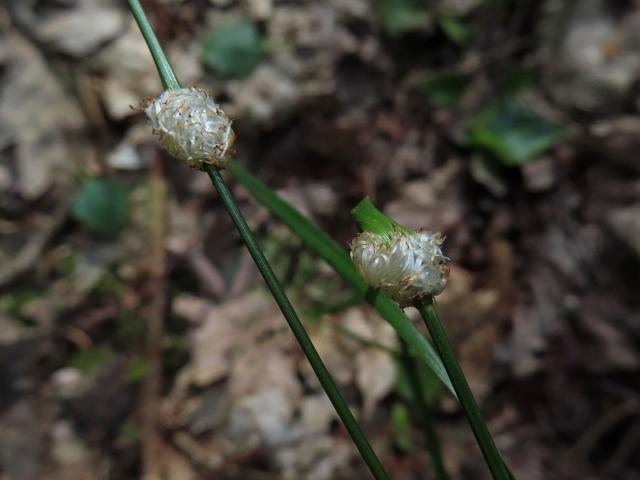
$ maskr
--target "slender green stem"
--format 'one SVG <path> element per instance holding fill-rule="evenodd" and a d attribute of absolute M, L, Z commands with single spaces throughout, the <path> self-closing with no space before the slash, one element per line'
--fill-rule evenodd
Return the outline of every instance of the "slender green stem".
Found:
<path fill-rule="evenodd" d="M 253 235 L 217 167 L 208 167 L 207 172 L 222 201 L 274 298 L 330 400 L 365 462 L 376 480 L 388 480 L 389 478 L 383 466 L 373 450 L 319 355 L 296 313 Z M 165 88 L 180 88 L 179 82 L 159 43 L 142 7 L 138 0 L 129 0 L 130 9 L 150 50 Z"/>
<path fill-rule="evenodd" d="M 281 310 L 299 344 L 342 421 L 365 461 L 376 479 L 387 479 L 388 476 L 346 403 L 303 326 L 253 235 L 230 192 L 219 171 L 216 167 L 208 167 L 207 172 L 221 199 L 270 291 Z"/>
<path fill-rule="evenodd" d="M 495 480 L 510 480 L 512 477 L 497 448 L 463 372 L 457 360 L 452 346 L 431 300 L 416 302 L 415 306 L 422 316 L 430 333 L 435 346 L 442 360 L 456 392 L 461 405 L 465 413 L 488 466 Z"/>
<path fill-rule="evenodd" d="M 423 386 L 417 371 L 418 366 L 410 352 L 409 345 L 399 335 L 398 338 L 402 347 L 401 359 L 408 376 L 413 395 L 417 415 L 422 427 L 426 448 L 430 455 L 432 460 L 435 473 L 437 480 L 450 480 L 445 467 L 440 443 L 434 427 L 434 422 L 431 413 L 431 406 L 425 397 Z"/>
<path fill-rule="evenodd" d="M 133 16 L 147 44 L 157 68 L 160 78 L 165 89 L 176 89 L 180 88 L 180 84 L 170 64 L 167 59 L 151 25 L 139 1 L 140 0 L 129 0 L 128 3 Z"/>

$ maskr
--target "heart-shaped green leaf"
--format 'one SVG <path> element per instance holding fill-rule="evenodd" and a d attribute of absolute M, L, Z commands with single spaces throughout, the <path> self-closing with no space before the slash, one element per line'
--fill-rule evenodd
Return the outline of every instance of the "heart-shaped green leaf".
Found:
<path fill-rule="evenodd" d="M 128 196 L 125 187 L 115 180 L 103 179 L 92 179 L 84 182 L 74 197 L 71 208 L 71 215 L 86 227 L 101 234 L 116 236 L 128 221 Z"/>
<path fill-rule="evenodd" d="M 510 97 L 492 103 L 473 118 L 469 126 L 467 140 L 470 145 L 484 148 L 493 154 L 505 164 L 512 166 L 521 165 L 535 158 L 562 140 L 567 134 L 566 128 L 540 115 L 534 111 L 525 107 L 521 102 Z"/>
<path fill-rule="evenodd" d="M 254 23 L 246 20 L 242 20 L 215 28 L 206 35 L 204 40 L 202 61 L 207 66 L 214 69 L 226 77 L 245 77 L 252 71 L 261 60 L 263 53 L 261 37 Z"/>

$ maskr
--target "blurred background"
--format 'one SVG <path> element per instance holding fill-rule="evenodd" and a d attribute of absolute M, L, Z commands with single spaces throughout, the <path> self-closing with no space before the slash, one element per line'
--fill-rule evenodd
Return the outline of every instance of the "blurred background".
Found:
<path fill-rule="evenodd" d="M 142 2 L 183 84 L 206 87 L 236 123 L 238 160 L 346 247 L 356 231 L 349 211 L 365 194 L 401 224 L 443 231 L 448 238 L 444 251 L 453 261 L 450 286 L 438 299 L 440 312 L 498 443 L 519 479 L 640 479 L 639 303 L 640 261 L 640 2 L 629 0 L 332 0 L 328 2 L 264 0 L 147 0 Z M 162 89 L 147 47 L 122 0 L 2 0 L 0 14 L 0 479 L 365 479 L 369 476 L 257 273 L 206 176 L 167 157 L 159 149 L 137 105 Z M 242 209 L 298 309 L 321 354 L 394 479 L 433 479 L 432 469 L 410 407 L 407 375 L 390 352 L 398 348 L 393 330 L 306 247 L 229 178 Z M 464 417 L 454 400 L 423 370 L 447 466 L 454 479 L 488 479 L 487 470 Z"/>

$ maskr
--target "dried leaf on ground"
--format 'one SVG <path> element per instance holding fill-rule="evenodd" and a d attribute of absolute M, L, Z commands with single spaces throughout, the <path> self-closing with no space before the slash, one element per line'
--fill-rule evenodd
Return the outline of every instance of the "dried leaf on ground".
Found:
<path fill-rule="evenodd" d="M 61 11 L 49 15 L 36 26 L 36 33 L 41 40 L 67 54 L 78 57 L 82 57 L 94 52 L 98 47 L 115 38 L 117 34 L 121 32 L 125 23 L 124 13 L 120 9 L 113 7 L 79 7 Z"/>

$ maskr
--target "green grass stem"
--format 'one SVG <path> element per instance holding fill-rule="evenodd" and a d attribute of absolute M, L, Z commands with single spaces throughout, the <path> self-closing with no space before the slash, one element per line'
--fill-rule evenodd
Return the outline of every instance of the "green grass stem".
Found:
<path fill-rule="evenodd" d="M 433 301 L 417 301 L 415 306 L 422 316 L 436 348 L 443 362 L 449 376 L 457 393 L 459 401 L 463 409 L 494 480 L 511 480 L 513 477 L 496 446 L 478 405 L 461 368 L 457 360 L 452 346 L 437 313 Z"/>
<path fill-rule="evenodd" d="M 149 21 L 143 8 L 138 0 L 129 0 L 128 3 L 132 14 L 138 26 L 149 49 L 158 71 L 162 83 L 165 89 L 177 89 L 181 87 L 179 82 L 156 36 L 152 26 Z"/>

